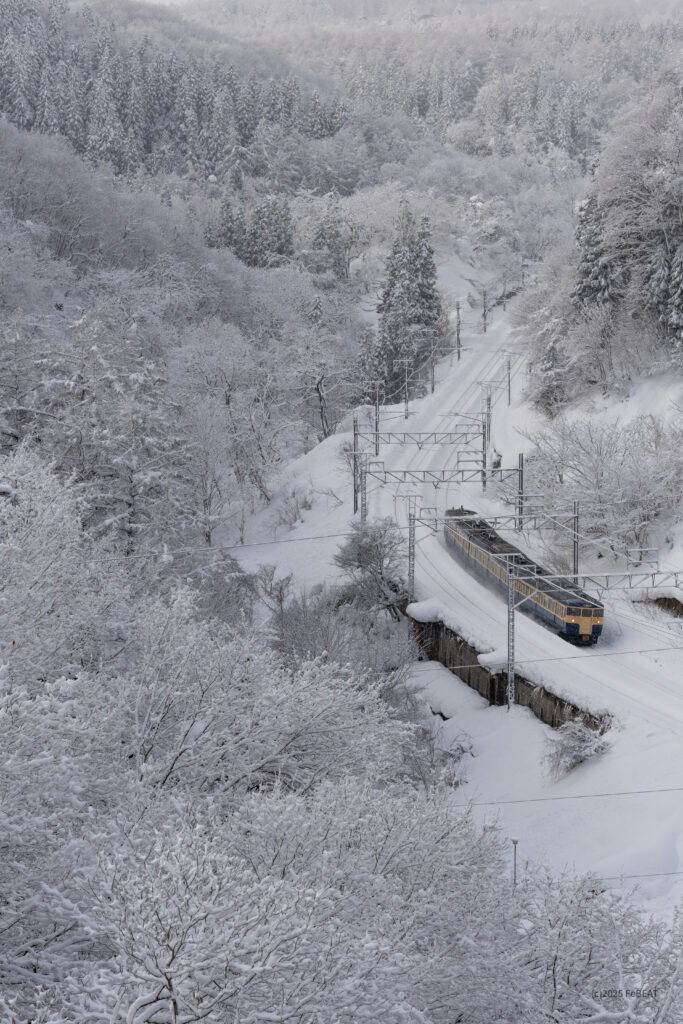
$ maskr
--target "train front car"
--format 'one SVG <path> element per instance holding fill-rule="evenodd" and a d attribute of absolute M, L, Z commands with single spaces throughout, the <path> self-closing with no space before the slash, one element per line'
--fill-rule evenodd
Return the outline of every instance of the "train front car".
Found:
<path fill-rule="evenodd" d="M 604 619 L 604 606 L 586 598 L 580 606 L 577 602 L 566 606 L 565 625 L 565 638 L 576 644 L 596 644 L 602 632 Z"/>
<path fill-rule="evenodd" d="M 602 632 L 605 608 L 580 589 L 572 578 L 556 576 L 532 561 L 522 552 L 501 537 L 488 522 L 472 511 L 462 508 L 447 510 L 444 529 L 445 540 L 455 557 L 465 568 L 487 584 L 506 594 L 508 589 L 507 562 L 513 561 L 518 578 L 513 584 L 518 597 L 517 604 L 520 610 L 538 619 L 569 642 L 578 645 L 596 644 Z"/>

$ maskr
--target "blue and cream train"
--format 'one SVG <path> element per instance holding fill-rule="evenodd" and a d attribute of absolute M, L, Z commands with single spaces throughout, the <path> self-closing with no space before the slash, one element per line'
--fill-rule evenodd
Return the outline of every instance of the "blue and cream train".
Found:
<path fill-rule="evenodd" d="M 602 633 L 605 607 L 580 589 L 572 579 L 552 575 L 506 541 L 483 519 L 477 517 L 476 513 L 461 508 L 448 510 L 444 527 L 446 543 L 463 566 L 488 583 L 507 593 L 508 581 L 506 561 L 512 556 L 517 574 L 534 577 L 533 583 L 516 579 L 514 587 L 520 601 L 526 598 L 519 608 L 541 620 L 569 642 L 576 644 L 595 644 Z"/>

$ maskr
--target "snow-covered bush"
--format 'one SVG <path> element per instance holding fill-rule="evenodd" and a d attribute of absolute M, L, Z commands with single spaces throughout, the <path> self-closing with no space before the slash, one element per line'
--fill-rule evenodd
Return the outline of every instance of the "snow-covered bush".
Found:
<path fill-rule="evenodd" d="M 402 673 L 406 666 L 415 661 L 417 650 L 412 634 L 406 623 L 398 623 L 387 614 L 371 614 L 367 608 L 348 603 L 346 588 L 324 589 L 314 593 L 302 593 L 293 597 L 277 608 L 271 625 L 276 630 L 276 646 L 288 660 L 295 664 L 307 659 L 325 657 L 341 665 L 349 664 L 374 678 L 391 679 Z"/>
<path fill-rule="evenodd" d="M 278 521 L 278 525 L 283 525 L 292 528 L 298 523 L 304 521 L 303 512 L 310 510 L 313 505 L 313 497 L 310 489 L 293 489 L 292 492 L 283 498 L 277 510 Z"/>
<path fill-rule="evenodd" d="M 591 758 L 604 754 L 610 747 L 609 741 L 599 732 L 588 727 L 581 720 L 573 720 L 563 724 L 547 741 L 547 750 L 544 760 L 550 774 L 555 778 L 560 778 Z"/>
<path fill-rule="evenodd" d="M 537 1019 L 569 1024 L 582 1020 L 628 1024 L 632 1022 L 677 1024 L 681 1021 L 683 950 L 680 915 L 675 915 L 674 926 L 669 930 L 661 921 L 637 910 L 628 894 L 607 888 L 603 880 L 590 875 L 578 878 L 567 874 L 556 877 L 542 871 L 535 873 L 535 883 L 520 897 L 527 905 L 520 915 L 525 959 L 534 982 L 539 987 L 533 998 L 539 1008 Z"/>
<path fill-rule="evenodd" d="M 574 416 L 559 418 L 534 435 L 535 446 L 527 459 L 526 477 L 530 491 L 543 496 L 546 507 L 556 508 L 576 499 L 580 501 L 581 533 L 619 555 L 628 546 L 646 546 L 650 532 L 657 523 L 678 512 L 683 475 L 682 432 L 676 423 L 669 425 L 653 416 L 642 416 L 622 426 L 619 422 L 605 422 Z"/>
<path fill-rule="evenodd" d="M 355 600 L 368 609 L 386 609 L 396 619 L 399 615 L 399 609 L 407 594 L 404 576 L 405 566 L 405 541 L 394 520 L 388 517 L 383 519 L 363 522 L 355 521 L 351 524 L 351 533 L 334 558 L 335 564 L 341 568 L 348 580 L 347 594 L 350 599 Z"/>
<path fill-rule="evenodd" d="M 61 675 L 79 672 L 106 649 L 107 641 L 115 639 L 122 584 L 113 553 L 84 534 L 81 522 L 86 504 L 84 496 L 73 484 L 64 482 L 23 444 L 11 456 L 0 459 L 0 626 L 4 639 L 8 681 L 31 690 Z"/>

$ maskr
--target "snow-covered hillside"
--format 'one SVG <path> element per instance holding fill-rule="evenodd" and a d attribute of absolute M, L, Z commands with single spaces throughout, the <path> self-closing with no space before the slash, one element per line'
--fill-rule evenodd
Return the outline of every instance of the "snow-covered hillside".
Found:
<path fill-rule="evenodd" d="M 414 683 L 427 705 L 451 719 L 441 730 L 441 742 L 464 733 L 471 735 L 473 756 L 466 761 L 468 782 L 458 793 L 458 801 L 474 801 L 482 818 L 498 820 L 507 833 L 518 838 L 523 859 L 592 871 L 618 885 L 618 876 L 635 876 L 644 896 L 665 908 L 683 889 L 683 821 L 680 816 L 683 775 L 683 632 L 674 618 L 632 604 L 627 593 L 604 594 L 607 628 L 597 648 L 575 649 L 523 614 L 517 614 L 516 664 L 526 677 L 592 712 L 612 716 L 608 752 L 555 782 L 541 762 L 551 730 L 520 707 L 508 712 L 483 706 L 484 701 L 440 666 L 416 666 Z M 508 355 L 512 356 L 512 405 L 507 407 L 507 388 L 493 389 L 492 440 L 504 467 L 517 465 L 517 452 L 529 450 L 530 442 L 518 432 L 528 433 L 540 419 L 523 400 L 525 366 L 523 345 L 511 341 L 507 315 L 497 306 L 485 336 L 473 311 L 465 315 L 462 360 L 447 356 L 438 367 L 436 392 L 411 404 L 409 422 L 404 421 L 402 405 L 382 409 L 381 428 L 417 431 L 447 430 L 460 414 L 479 415 L 484 403 L 483 381 L 506 380 Z M 235 552 L 246 569 L 268 562 L 309 590 L 338 575 L 331 559 L 344 538 L 351 513 L 351 477 L 338 452 L 352 438 L 348 431 L 330 438 L 288 467 L 279 503 L 305 498 L 310 507 L 292 527 L 274 527 L 272 511 L 249 524 L 250 546 Z M 504 600 L 454 563 L 441 537 L 418 525 L 415 602 L 409 612 L 423 621 L 442 620 L 484 653 L 482 664 L 505 665 L 507 610 Z M 483 495 L 480 484 L 384 484 L 368 481 L 369 515 L 393 517 L 407 529 L 408 496 L 419 491 L 418 505 L 439 510 L 462 505 L 490 515 L 507 510 L 491 492 Z M 671 409 L 683 390 L 683 381 L 639 381 L 629 398 L 602 404 L 595 416 L 626 418 Z M 434 469 L 454 466 L 458 455 L 448 447 L 386 446 L 379 456 L 387 469 Z M 490 278 L 476 266 L 452 256 L 443 265 L 439 280 L 452 308 Z M 621 563 L 584 562 L 583 571 L 613 571 Z M 667 552 L 666 564 L 683 567 L 680 551 Z M 522 541 L 529 553 L 539 554 L 532 532 Z"/>

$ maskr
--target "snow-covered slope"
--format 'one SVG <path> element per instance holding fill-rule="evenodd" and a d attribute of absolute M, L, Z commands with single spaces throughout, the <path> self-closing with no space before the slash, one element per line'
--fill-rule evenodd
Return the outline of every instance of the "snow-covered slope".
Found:
<path fill-rule="evenodd" d="M 596 649 L 575 649 L 523 614 L 517 614 L 516 665 L 525 676 L 591 711 L 613 715 L 609 752 L 558 783 L 548 778 L 540 762 L 548 730 L 524 709 L 489 709 L 451 674 L 427 665 L 416 669 L 416 684 L 426 684 L 425 699 L 435 709 L 456 715 L 444 729 L 445 739 L 465 730 L 473 736 L 475 757 L 469 762 L 469 781 L 460 798 L 492 802 L 481 814 L 497 816 L 504 827 L 524 838 L 523 856 L 597 872 L 600 876 L 655 875 L 641 880 L 646 894 L 666 899 L 683 887 L 683 636 L 621 600 L 607 600 L 608 629 Z M 447 430 L 460 414 L 479 415 L 483 406 L 482 381 L 504 380 L 508 353 L 513 352 L 513 405 L 508 409 L 505 389 L 494 391 L 493 438 L 506 466 L 516 465 L 516 453 L 530 446 L 515 430 L 532 426 L 534 416 L 520 399 L 525 369 L 523 355 L 511 342 L 504 314 L 498 309 L 485 336 L 474 326 L 475 313 L 465 314 L 462 359 L 446 358 L 438 368 L 436 393 L 411 404 L 410 422 L 404 423 L 402 407 L 385 408 L 381 426 L 414 431 Z M 272 532 L 273 513 L 263 514 L 250 525 L 249 541 L 277 540 L 242 550 L 239 558 L 248 568 L 267 561 L 309 588 L 336 574 L 331 560 L 350 517 L 351 481 L 337 454 L 349 434 L 332 437 L 290 466 L 281 500 L 306 494 L 310 505 L 293 527 Z M 423 619 L 441 618 L 487 654 L 481 660 L 500 664 L 506 659 L 507 611 L 504 600 L 468 574 L 452 559 L 441 537 L 419 526 L 416 565 L 416 603 L 411 610 Z M 371 516 L 390 515 L 407 528 L 409 494 L 419 493 L 419 503 L 443 511 L 460 503 L 483 512 L 502 511 L 491 494 L 483 496 L 480 485 L 386 484 L 370 481 L 368 499 Z M 455 465 L 457 453 L 447 446 L 418 448 L 414 446 L 389 446 L 380 453 L 386 468 L 439 469 Z M 461 261 L 450 260 L 443 286 L 466 307 L 476 270 Z M 591 794 L 649 790 L 648 795 L 593 798 Z M 636 398 L 639 413 L 648 403 L 645 385 Z M 544 802 L 499 805 L 496 801 L 539 799 Z M 679 787 L 682 792 L 651 792 Z"/>

